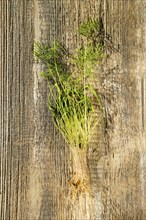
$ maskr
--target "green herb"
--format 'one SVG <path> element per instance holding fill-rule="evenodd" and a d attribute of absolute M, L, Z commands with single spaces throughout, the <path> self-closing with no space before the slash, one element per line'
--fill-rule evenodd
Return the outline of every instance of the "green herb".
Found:
<path fill-rule="evenodd" d="M 99 120 L 96 122 L 93 121 L 93 114 L 96 113 L 95 105 L 92 103 L 96 101 L 98 107 L 101 113 L 102 109 L 100 102 L 99 96 L 93 87 L 89 84 L 90 78 L 94 73 L 96 64 L 103 58 L 103 46 L 99 43 L 97 34 L 99 30 L 100 26 L 99 21 L 90 19 L 86 22 L 80 26 L 79 32 L 82 36 L 86 37 L 86 41 L 83 46 L 78 49 L 74 55 L 70 53 L 66 46 L 58 41 L 54 41 L 51 45 L 38 42 L 35 42 L 34 47 L 34 53 L 35 59 L 43 65 L 44 65 L 44 70 L 41 74 L 41 76 L 48 80 L 49 92 L 48 98 L 48 102 L 49 108 L 54 118 L 54 124 L 60 131 L 70 146 L 71 147 L 86 148 L 92 137 L 93 132 L 95 127 L 99 123 L 101 115 L 99 116 Z"/>

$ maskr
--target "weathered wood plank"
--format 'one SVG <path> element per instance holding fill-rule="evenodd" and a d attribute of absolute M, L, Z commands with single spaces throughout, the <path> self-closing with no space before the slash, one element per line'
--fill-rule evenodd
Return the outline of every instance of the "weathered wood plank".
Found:
<path fill-rule="evenodd" d="M 0 0 L 0 7 L 0 109 L 0 200 L 0 219 L 4 220 L 45 219 L 57 220 L 76 219 L 80 220 L 85 219 L 138 219 L 142 220 L 146 218 L 146 198 L 145 194 L 146 186 L 146 160 L 145 154 L 146 148 L 145 144 L 146 136 L 145 129 L 146 117 L 146 98 L 145 94 L 146 86 L 146 67 L 145 62 L 146 52 L 146 2 L 141 0 L 91 0 L 34 0 Z M 54 128 L 52 118 L 47 106 L 47 85 L 44 79 L 40 78 L 39 73 L 41 67 L 33 61 L 33 39 L 49 43 L 57 37 L 72 50 L 80 43 L 80 38 L 77 32 L 80 22 L 89 16 L 98 17 L 100 13 L 103 17 L 105 28 L 118 52 L 112 52 L 113 44 L 107 39 L 107 52 L 110 58 L 97 69 L 97 78 L 95 84 L 100 82 L 102 91 L 104 91 L 106 109 L 108 113 L 109 120 L 105 127 L 98 128 L 89 148 L 88 160 L 91 182 L 92 198 L 82 197 L 79 203 L 70 204 L 68 200 L 68 187 L 67 183 L 72 171 L 71 154 L 60 133 Z"/>
<path fill-rule="evenodd" d="M 1 59 L 0 63 L 1 69 L 1 87 L 1 114 L 0 118 L 1 126 L 0 128 L 1 132 L 1 196 L 1 206 L 0 219 L 27 219 L 27 215 L 28 203 L 27 195 L 29 172 L 28 168 L 29 156 L 29 149 L 33 142 L 33 138 L 34 134 L 33 129 L 33 85 L 32 62 L 32 53 L 33 31 L 32 17 L 30 17 L 32 11 L 31 8 L 31 1 L 7 1 L 3 0 L 0 2 L 1 10 L 1 47 Z"/>

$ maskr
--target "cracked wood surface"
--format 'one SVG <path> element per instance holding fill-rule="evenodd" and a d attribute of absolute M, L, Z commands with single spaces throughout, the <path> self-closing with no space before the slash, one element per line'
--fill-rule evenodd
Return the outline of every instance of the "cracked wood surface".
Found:
<path fill-rule="evenodd" d="M 0 7 L 0 109 L 0 147 L 1 152 L 0 163 L 0 220 L 67 220 L 100 219 L 106 220 L 110 219 L 121 220 L 137 219 L 142 220 L 146 219 L 146 197 L 145 193 L 146 183 L 145 135 L 146 111 L 146 67 L 145 63 L 146 51 L 146 2 L 142 0 L 84 0 L 0 0 Z M 67 145 L 60 134 L 53 125 L 53 120 L 47 106 L 47 82 L 39 76 L 41 68 L 38 64 L 34 63 L 32 53 L 34 39 L 45 42 L 50 42 L 57 37 L 72 50 L 80 43 L 80 36 L 76 33 L 80 23 L 89 16 L 98 17 L 100 14 L 103 18 L 105 29 L 113 41 L 107 38 L 106 49 L 110 58 L 97 68 L 97 76 L 94 80 L 95 85 L 99 83 L 104 94 L 108 119 L 105 130 L 102 126 L 96 130 L 88 151 L 88 162 L 91 180 L 91 197 L 80 197 L 79 203 L 72 201 L 72 203 L 68 201 L 68 186 L 67 182 L 72 172 L 71 155 Z M 113 47 L 120 51 L 113 51 Z"/>

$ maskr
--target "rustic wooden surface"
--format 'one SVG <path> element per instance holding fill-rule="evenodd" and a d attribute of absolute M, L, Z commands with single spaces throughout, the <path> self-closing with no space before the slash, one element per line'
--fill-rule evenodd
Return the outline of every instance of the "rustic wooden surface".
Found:
<path fill-rule="evenodd" d="M 86 219 L 97 220 L 107 220 L 111 219 L 118 220 L 146 220 L 146 172 L 145 145 L 146 135 L 145 131 L 146 119 L 146 46 L 146 0 L 140 0 L 38 0 L 0 0 L 0 7 L 0 122 L 0 147 L 1 152 L 0 163 L 0 219 L 5 220 L 82 220 Z M 100 14 L 103 18 L 105 28 L 115 45 L 107 39 L 107 52 L 110 58 L 97 68 L 97 77 L 94 82 L 99 83 L 105 98 L 105 104 L 108 120 L 105 127 L 98 128 L 88 150 L 88 162 L 91 180 L 92 197 L 82 198 L 78 203 L 74 201 L 70 203 L 68 197 L 68 188 L 67 181 L 70 177 L 72 170 L 71 156 L 67 145 L 58 131 L 54 128 L 52 118 L 47 106 L 47 83 L 39 76 L 40 66 L 34 62 L 32 53 L 34 39 L 45 42 L 50 42 L 57 37 L 71 49 L 75 48 L 80 42 L 77 30 L 80 23 L 89 16 L 98 17 Z M 113 51 L 113 46 L 117 51 Z"/>

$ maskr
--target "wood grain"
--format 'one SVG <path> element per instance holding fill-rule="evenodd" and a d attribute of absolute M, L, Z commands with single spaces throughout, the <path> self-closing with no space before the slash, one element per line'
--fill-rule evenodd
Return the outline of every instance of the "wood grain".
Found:
<path fill-rule="evenodd" d="M 86 219 L 91 220 L 100 219 L 107 220 L 111 219 L 116 220 L 142 220 L 146 219 L 146 158 L 145 134 L 146 125 L 146 67 L 145 63 L 146 53 L 146 2 L 142 0 L 83 0 L 0 0 L 0 7 L 0 123 L 0 220 L 81 220 Z M 70 151 L 62 136 L 54 127 L 52 117 L 47 105 L 47 82 L 38 75 L 42 67 L 33 61 L 33 46 L 34 40 L 45 42 L 51 42 L 57 37 L 73 51 L 81 42 L 77 31 L 81 22 L 90 16 L 95 17 L 102 16 L 106 33 L 106 51 L 110 57 L 97 67 L 97 75 L 93 82 L 95 86 L 99 86 L 104 96 L 104 102 L 106 113 L 106 125 L 98 126 L 88 151 L 88 163 L 91 181 L 91 197 L 80 197 L 79 202 L 69 201 L 68 194 L 69 187 L 67 181 L 72 174 L 72 160 Z"/>

